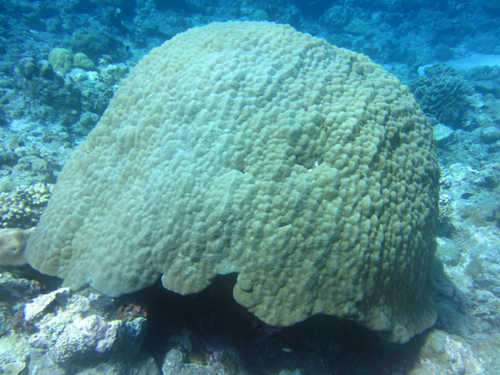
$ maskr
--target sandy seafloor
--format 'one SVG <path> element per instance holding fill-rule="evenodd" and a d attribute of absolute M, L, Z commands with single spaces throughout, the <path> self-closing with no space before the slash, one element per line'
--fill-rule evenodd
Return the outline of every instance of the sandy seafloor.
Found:
<path fill-rule="evenodd" d="M 198 295 L 180 297 L 157 286 L 113 300 L 90 289 L 79 291 L 60 289 L 61 280 L 39 274 L 28 267 L 0 266 L 0 374 L 370 374 L 500 374 L 500 30 L 500 1 L 388 0 L 302 1 L 110 0 L 0 1 L 0 201 L 0 225 L 4 228 L 29 228 L 35 225 L 50 196 L 50 190 L 71 152 L 95 126 L 120 82 L 145 54 L 180 32 L 215 21 L 252 20 L 290 24 L 299 31 L 326 39 L 329 43 L 367 55 L 410 87 L 434 129 L 441 171 L 440 218 L 434 295 L 439 312 L 435 326 L 403 345 L 390 344 L 356 324 L 331 317 L 318 316 L 289 328 L 279 329 L 265 325 L 233 301 L 231 292 L 234 276 L 219 277 L 213 285 Z M 56 48 L 65 49 L 74 59 L 56 68 L 49 66 L 49 53 Z M 18 207 L 21 200 L 29 199 L 30 211 Z"/>

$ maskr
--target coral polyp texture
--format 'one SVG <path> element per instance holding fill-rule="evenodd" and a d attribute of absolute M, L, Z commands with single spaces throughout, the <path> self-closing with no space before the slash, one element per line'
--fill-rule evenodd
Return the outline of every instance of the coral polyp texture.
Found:
<path fill-rule="evenodd" d="M 431 128 L 406 86 L 365 56 L 329 45 L 326 41 L 296 31 L 289 26 L 263 22 L 216 23 L 181 33 L 146 55 L 123 82 L 100 121 L 83 144 L 76 149 L 60 175 L 47 208 L 29 241 L 26 256 L 31 265 L 42 272 L 64 278 L 66 286 L 79 287 L 89 284 L 110 297 L 133 292 L 153 284 L 160 276 L 164 287 L 180 294 L 196 293 L 206 288 L 217 275 L 239 273 L 233 292 L 235 300 L 271 326 L 288 326 L 320 313 L 352 319 L 373 330 L 382 331 L 389 340 L 402 343 L 433 324 L 436 317 L 430 293 L 437 213 L 439 173 Z"/>

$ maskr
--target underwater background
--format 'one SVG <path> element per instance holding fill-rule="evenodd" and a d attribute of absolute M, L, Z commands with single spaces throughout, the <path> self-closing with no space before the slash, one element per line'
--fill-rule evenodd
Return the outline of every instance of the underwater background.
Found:
<path fill-rule="evenodd" d="M 500 0 L 462 1 L 431 0 L 259 1 L 125 1 L 18 1 L 0 0 L 0 227 L 0 329 L 0 373 L 11 374 L 357 374 L 500 374 L 500 134 Z M 320 315 L 284 329 L 268 326 L 235 302 L 231 294 L 236 275 L 218 276 L 210 287 L 197 294 L 182 296 L 169 292 L 158 285 L 118 298 L 109 298 L 89 288 L 78 291 L 60 288 L 61 280 L 40 274 L 26 265 L 22 252 L 28 237 L 50 199 L 52 188 L 73 150 L 84 141 L 104 113 L 119 84 L 144 55 L 176 35 L 194 27 L 225 21 L 267 21 L 289 25 L 301 32 L 325 39 L 330 44 L 364 54 L 408 86 L 433 128 L 441 172 L 436 258 L 433 295 L 438 314 L 436 325 L 404 344 L 392 344 L 353 322 Z"/>

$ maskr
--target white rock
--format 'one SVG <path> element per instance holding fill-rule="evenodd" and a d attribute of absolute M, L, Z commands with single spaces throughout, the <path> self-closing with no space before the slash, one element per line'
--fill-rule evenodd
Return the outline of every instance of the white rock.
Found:
<path fill-rule="evenodd" d="M 56 298 L 61 297 L 67 297 L 70 292 L 70 288 L 61 288 L 55 291 L 38 297 L 34 299 L 30 302 L 25 305 L 24 312 L 25 321 L 29 322 L 39 316 Z"/>

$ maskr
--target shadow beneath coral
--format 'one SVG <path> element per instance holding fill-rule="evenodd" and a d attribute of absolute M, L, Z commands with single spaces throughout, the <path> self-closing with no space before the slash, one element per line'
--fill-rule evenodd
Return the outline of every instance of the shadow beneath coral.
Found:
<path fill-rule="evenodd" d="M 152 354 L 160 367 L 166 352 L 174 348 L 184 353 L 185 362 L 209 366 L 216 361 L 225 374 L 267 374 L 290 373 L 298 369 L 303 374 L 406 374 L 418 361 L 419 349 L 425 339 L 424 335 L 417 336 L 407 344 L 391 344 L 380 338 L 377 333 L 368 330 L 353 322 L 329 316 L 315 316 L 291 327 L 281 328 L 272 327 L 262 322 L 234 301 L 231 290 L 236 281 L 236 274 L 217 277 L 210 286 L 201 293 L 183 296 L 165 290 L 160 283 L 126 297 L 129 302 L 145 306 L 148 312 L 148 326 L 143 348 Z"/>

